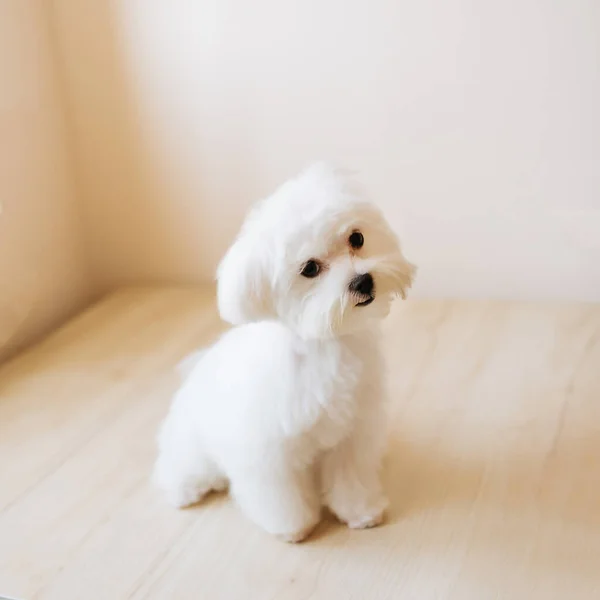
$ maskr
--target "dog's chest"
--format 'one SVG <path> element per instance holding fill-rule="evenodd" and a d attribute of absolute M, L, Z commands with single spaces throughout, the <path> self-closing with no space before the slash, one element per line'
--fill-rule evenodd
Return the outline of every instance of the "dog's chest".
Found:
<path fill-rule="evenodd" d="M 321 341 L 308 346 L 298 353 L 299 385 L 300 397 L 295 405 L 301 408 L 301 412 L 298 416 L 305 419 L 309 434 L 319 448 L 325 449 L 336 445 L 351 431 L 360 407 L 361 391 L 365 386 L 365 382 L 374 375 L 371 364 L 376 356 L 376 350 L 370 340 L 363 340 L 348 337 L 340 340 Z"/>

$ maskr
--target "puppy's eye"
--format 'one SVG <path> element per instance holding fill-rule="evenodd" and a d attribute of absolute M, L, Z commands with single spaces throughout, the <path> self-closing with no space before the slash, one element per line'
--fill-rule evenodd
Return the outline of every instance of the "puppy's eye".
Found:
<path fill-rule="evenodd" d="M 348 241 L 352 248 L 357 249 L 361 249 L 364 244 L 364 238 L 363 234 L 359 231 L 355 231 L 349 236 Z"/>
<path fill-rule="evenodd" d="M 317 261 L 313 260 L 308 260 L 304 265 L 301 271 L 301 275 L 307 278 L 314 278 L 320 273 L 321 269 L 321 265 Z"/>

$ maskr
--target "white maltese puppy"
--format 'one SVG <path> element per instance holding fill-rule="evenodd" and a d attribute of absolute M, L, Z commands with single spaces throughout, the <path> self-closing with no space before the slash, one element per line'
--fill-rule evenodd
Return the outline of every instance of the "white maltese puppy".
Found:
<path fill-rule="evenodd" d="M 287 183 L 251 211 L 237 239 L 218 268 L 218 306 L 222 318 L 235 326 L 196 360 L 175 398 L 160 434 L 155 479 L 178 508 L 198 502 L 208 491 L 229 489 L 245 514 L 265 530 L 293 543 L 304 539 L 319 521 L 323 504 L 351 528 L 373 527 L 382 521 L 387 502 L 379 476 L 385 440 L 383 365 L 378 346 L 377 321 L 388 314 L 393 297 L 406 295 L 415 269 L 402 255 L 398 241 L 378 209 L 339 171 L 319 163 Z"/>

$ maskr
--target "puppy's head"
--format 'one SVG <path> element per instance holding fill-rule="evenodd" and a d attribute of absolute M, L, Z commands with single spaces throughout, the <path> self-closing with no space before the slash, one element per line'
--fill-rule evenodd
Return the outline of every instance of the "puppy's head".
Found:
<path fill-rule="evenodd" d="M 320 338 L 349 333 L 368 325 L 370 320 L 388 315 L 391 300 L 396 296 L 404 297 L 412 282 L 415 269 L 402 255 L 398 241 L 378 209 L 368 201 L 359 189 L 339 171 L 324 164 L 317 164 L 283 185 L 270 197 L 258 204 L 248 216 L 237 239 L 225 256 L 218 269 L 218 303 L 222 318 L 236 325 L 266 319 L 279 319 L 305 338 Z"/>

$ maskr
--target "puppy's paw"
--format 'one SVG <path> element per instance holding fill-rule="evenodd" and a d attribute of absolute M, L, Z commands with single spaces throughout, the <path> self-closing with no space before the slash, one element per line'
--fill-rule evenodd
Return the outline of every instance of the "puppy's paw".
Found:
<path fill-rule="evenodd" d="M 169 504 L 176 508 L 182 509 L 191 506 L 200 502 L 208 490 L 198 488 L 197 486 L 181 486 L 181 487 L 168 490 L 166 496 Z"/>
<path fill-rule="evenodd" d="M 165 488 L 166 495 L 168 503 L 177 508 L 185 508 L 198 503 L 203 500 L 206 495 L 213 491 L 218 492 L 225 491 L 228 486 L 228 481 L 223 477 L 201 478 L 192 477 L 176 484 L 171 484 Z"/>
<path fill-rule="evenodd" d="M 374 514 L 366 515 L 354 519 L 347 522 L 347 526 L 352 529 L 366 529 L 375 527 L 383 523 L 385 519 L 385 513 L 383 510 Z"/>
<path fill-rule="evenodd" d="M 277 537 L 281 540 L 288 543 L 299 543 L 307 539 L 316 527 L 316 524 L 313 524 L 298 531 L 284 534 L 279 534 Z"/>
<path fill-rule="evenodd" d="M 386 497 L 378 494 L 371 497 L 366 500 L 356 497 L 354 502 L 349 502 L 352 498 L 348 494 L 341 502 L 339 496 L 336 503 L 330 502 L 329 507 L 333 514 L 343 523 L 352 529 L 365 529 L 375 527 L 383 523 L 389 503 Z"/>

